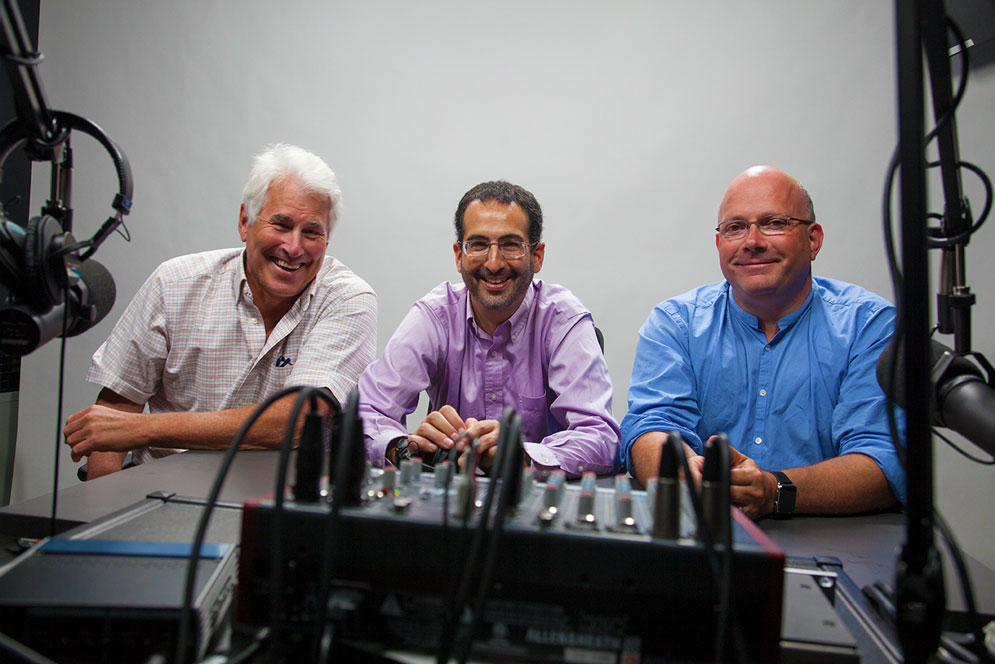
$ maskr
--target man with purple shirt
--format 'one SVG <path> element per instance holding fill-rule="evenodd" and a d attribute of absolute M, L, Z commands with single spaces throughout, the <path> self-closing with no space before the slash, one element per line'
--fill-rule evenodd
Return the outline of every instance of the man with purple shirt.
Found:
<path fill-rule="evenodd" d="M 395 446 L 406 443 L 410 453 L 423 456 L 479 438 L 480 466 L 487 470 L 495 458 L 501 413 L 509 405 L 521 416 L 527 458 L 535 468 L 546 471 L 560 468 L 574 476 L 589 470 L 601 474 L 614 472 L 620 430 L 611 413 L 612 384 L 590 313 L 568 289 L 532 278 L 542 267 L 545 245 L 541 240 L 542 211 L 534 196 L 521 187 L 502 181 L 480 183 L 464 195 L 455 214 L 456 241 L 452 248 L 464 285 L 440 284 L 412 307 L 386 346 L 383 355 L 365 370 L 359 382 L 360 406 L 368 457 L 375 466 L 395 461 Z M 427 392 L 433 408 L 412 433 L 407 432 L 406 417 L 416 408 L 421 391 Z"/>

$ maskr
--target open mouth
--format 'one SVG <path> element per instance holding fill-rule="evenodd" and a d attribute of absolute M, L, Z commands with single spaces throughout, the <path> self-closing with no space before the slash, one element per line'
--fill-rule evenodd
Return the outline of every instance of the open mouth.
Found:
<path fill-rule="evenodd" d="M 283 270 L 291 272 L 297 271 L 303 267 L 304 263 L 298 263 L 292 264 L 277 258 L 272 258 L 271 261 L 276 265 Z"/>
<path fill-rule="evenodd" d="M 497 291 L 501 290 L 509 284 L 511 280 L 510 277 L 504 276 L 499 277 L 480 277 L 480 281 L 484 284 L 486 289 L 493 291 Z"/>

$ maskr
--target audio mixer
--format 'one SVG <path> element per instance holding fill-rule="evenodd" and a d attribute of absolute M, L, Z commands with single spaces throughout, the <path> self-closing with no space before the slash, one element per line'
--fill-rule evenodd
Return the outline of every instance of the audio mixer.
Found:
<path fill-rule="evenodd" d="M 474 537 L 493 481 L 465 472 L 455 473 L 447 461 L 428 474 L 417 459 L 403 462 L 400 469 L 366 469 L 357 499 L 335 512 L 327 499 L 305 502 L 286 501 L 275 520 L 272 499 L 251 501 L 243 507 L 237 619 L 246 624 L 276 624 L 289 644 L 313 628 L 316 607 L 327 598 L 330 613 L 338 618 L 336 637 L 384 647 L 435 653 L 447 636 L 447 623 L 453 623 L 456 641 L 465 640 L 471 629 L 472 606 L 484 605 L 473 635 L 473 658 L 512 661 L 711 661 L 721 612 L 722 565 L 727 564 L 728 619 L 723 633 L 728 648 L 745 648 L 753 661 L 777 662 L 780 631 L 784 553 L 736 508 L 721 515 L 733 543 L 728 556 L 720 536 L 712 549 L 706 544 L 682 482 L 666 501 L 654 482 L 648 491 L 632 489 L 626 476 L 597 480 L 592 473 L 573 484 L 559 470 L 538 482 L 527 469 L 509 501 L 498 536 L 492 509 L 483 545 L 493 547 L 493 567 L 485 577 L 474 551 Z M 466 591 L 459 607 L 454 600 L 461 588 Z M 722 533 L 722 524 L 713 522 L 712 532 Z M 280 546 L 274 563 L 274 542 Z"/>

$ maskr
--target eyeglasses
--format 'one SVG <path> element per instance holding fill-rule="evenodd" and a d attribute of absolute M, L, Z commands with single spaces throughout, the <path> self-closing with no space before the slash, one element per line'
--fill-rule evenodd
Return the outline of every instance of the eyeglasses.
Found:
<path fill-rule="evenodd" d="M 463 241 L 461 245 L 463 253 L 467 256 L 476 258 L 484 256 L 488 254 L 492 245 L 497 245 L 501 254 L 505 259 L 514 260 L 520 259 L 526 256 L 533 245 L 524 241 L 507 239 L 498 241 L 489 241 L 481 239 Z"/>
<path fill-rule="evenodd" d="M 801 219 L 783 215 L 777 215 L 756 221 L 750 221 L 734 219 L 721 222 L 715 229 L 723 239 L 740 239 L 748 235 L 750 225 L 756 225 L 761 234 L 768 236 L 784 235 L 800 224 L 809 225 L 816 222 L 812 220 Z"/>

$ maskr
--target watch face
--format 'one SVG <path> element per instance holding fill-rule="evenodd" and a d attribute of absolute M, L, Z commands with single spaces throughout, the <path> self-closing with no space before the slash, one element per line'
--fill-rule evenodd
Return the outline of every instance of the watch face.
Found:
<path fill-rule="evenodd" d="M 777 509 L 777 513 L 782 514 L 789 514 L 794 513 L 796 496 L 796 486 L 792 484 L 778 484 Z"/>
<path fill-rule="evenodd" d="M 408 439 L 402 439 L 397 442 L 394 447 L 394 453 L 395 465 L 399 466 L 402 460 L 410 458 L 409 443 Z"/>
<path fill-rule="evenodd" d="M 774 514 L 777 516 L 789 516 L 794 512 L 795 508 L 797 488 L 791 481 L 787 475 L 779 471 L 774 471 L 777 482 L 777 493 L 775 499 Z"/>

